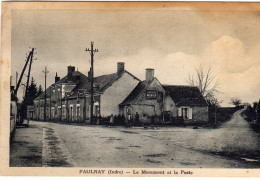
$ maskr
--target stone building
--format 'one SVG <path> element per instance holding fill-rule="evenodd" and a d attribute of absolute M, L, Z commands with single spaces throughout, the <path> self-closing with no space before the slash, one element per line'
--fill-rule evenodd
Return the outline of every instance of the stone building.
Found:
<path fill-rule="evenodd" d="M 202 95 L 197 87 L 187 86 L 176 86 L 162 85 L 154 75 L 154 69 L 146 69 L 146 80 L 139 82 L 135 88 L 130 94 L 120 105 L 120 114 L 126 117 L 130 116 L 133 120 L 135 118 L 135 114 L 138 113 L 140 118 L 141 123 L 147 124 L 154 123 L 202 123 L 208 121 L 208 106 Z"/>
<path fill-rule="evenodd" d="M 94 116 L 108 117 L 112 115 L 119 115 L 119 105 L 130 93 L 136 86 L 140 81 L 140 80 L 125 69 L 123 61 L 117 64 L 117 72 L 110 74 L 99 76 L 94 78 L 94 103 L 93 112 Z M 91 95 L 90 92 L 91 84 L 90 80 L 81 83 L 71 91 L 72 92 L 62 99 L 63 106 L 65 111 L 67 115 L 64 119 L 74 122 L 79 121 L 84 121 L 89 124 L 90 120 L 90 99 Z"/>
<path fill-rule="evenodd" d="M 56 75 L 55 79 L 55 83 L 48 87 L 46 91 L 47 92 L 46 101 L 46 119 L 52 121 L 83 122 L 90 123 L 90 95 L 91 82 L 89 78 L 83 74 L 78 71 L 75 71 L 75 66 L 68 66 L 68 72 L 66 76 L 61 79 Z M 139 79 L 126 70 L 123 62 L 119 62 L 117 65 L 117 72 L 110 74 L 94 77 L 94 116 L 106 117 L 119 114 L 119 105 L 130 93 L 136 86 L 140 81 Z M 39 120 L 44 120 L 44 104 L 45 94 L 43 93 L 34 100 L 34 119 Z"/>
<path fill-rule="evenodd" d="M 50 120 L 55 121 L 61 120 L 64 115 L 62 112 L 62 100 L 65 96 L 66 94 L 71 93 L 72 90 L 78 85 L 88 80 L 87 76 L 78 71 L 75 71 L 75 67 L 73 66 L 69 66 L 68 65 L 67 70 L 68 68 L 67 75 L 61 79 L 58 76 L 56 72 L 55 83 L 50 86 L 46 89 L 46 120 Z M 43 92 L 42 94 L 37 97 L 34 101 L 34 111 L 35 113 L 33 115 L 34 119 L 39 120 L 44 120 L 44 113 L 45 97 L 45 93 Z"/>

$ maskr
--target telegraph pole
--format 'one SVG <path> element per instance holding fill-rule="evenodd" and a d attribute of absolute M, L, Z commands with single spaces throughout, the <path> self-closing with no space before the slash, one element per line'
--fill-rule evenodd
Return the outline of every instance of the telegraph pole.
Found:
<path fill-rule="evenodd" d="M 30 79 L 30 75 L 31 69 L 33 58 L 34 48 L 32 48 L 30 59 L 29 67 L 27 79 L 26 88 L 25 94 L 25 98 L 27 98 L 28 92 L 29 83 Z"/>
<path fill-rule="evenodd" d="M 46 83 L 47 73 L 49 73 L 48 69 L 47 71 L 47 66 L 45 66 L 45 70 L 41 72 L 45 73 L 44 74 L 45 78 L 45 96 L 44 109 L 44 119 L 46 122 L 46 99 L 47 98 L 46 94 L 47 96 L 46 91 Z"/>
<path fill-rule="evenodd" d="M 18 73 L 16 70 L 16 72 L 16 86 L 14 87 L 17 87 Z"/>
<path fill-rule="evenodd" d="M 91 102 L 90 117 L 90 124 L 93 124 L 93 111 L 94 97 L 93 92 L 94 94 L 93 89 L 94 73 L 94 56 L 97 51 L 98 53 L 98 49 L 94 49 L 93 46 L 94 46 L 94 42 L 91 42 L 91 49 L 87 48 L 86 51 L 90 52 L 91 58 L 91 74 L 90 72 L 91 76 L 91 91 L 90 89 L 91 97 Z"/>

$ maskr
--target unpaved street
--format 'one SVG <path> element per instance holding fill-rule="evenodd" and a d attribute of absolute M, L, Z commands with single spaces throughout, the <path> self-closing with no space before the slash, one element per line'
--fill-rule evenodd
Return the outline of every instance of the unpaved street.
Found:
<path fill-rule="evenodd" d="M 192 129 L 192 127 L 160 127 L 156 129 L 144 129 L 140 127 L 127 128 L 123 127 L 87 126 L 52 123 L 31 121 L 29 128 L 21 128 L 17 129 L 11 145 L 11 155 L 10 166 L 35 166 L 94 167 L 170 167 L 219 168 L 260 168 L 259 145 L 259 135 L 251 130 L 245 120 L 239 115 L 240 111 L 234 114 L 231 120 L 218 129 Z"/>

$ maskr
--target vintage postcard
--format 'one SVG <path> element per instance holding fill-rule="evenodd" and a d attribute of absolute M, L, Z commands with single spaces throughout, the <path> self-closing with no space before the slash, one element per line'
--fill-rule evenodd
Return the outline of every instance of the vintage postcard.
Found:
<path fill-rule="evenodd" d="M 201 177 L 260 177 L 260 170 L 260 3 L 166 2 L 2 2 L 2 44 L 0 72 L 0 118 L 0 175 L 31 176 L 122 176 Z"/>

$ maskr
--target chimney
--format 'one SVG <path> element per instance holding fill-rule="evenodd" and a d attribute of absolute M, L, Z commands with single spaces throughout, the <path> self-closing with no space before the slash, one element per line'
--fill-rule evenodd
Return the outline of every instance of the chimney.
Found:
<path fill-rule="evenodd" d="M 68 81 L 72 81 L 73 79 L 72 75 L 74 71 L 75 73 L 75 66 L 70 66 L 72 65 L 68 66 L 68 70 L 67 79 Z"/>
<path fill-rule="evenodd" d="M 117 65 L 117 74 L 120 75 L 124 72 L 124 64 L 126 63 L 122 62 L 118 62 Z"/>
<path fill-rule="evenodd" d="M 154 69 L 148 68 L 146 70 L 146 80 L 148 83 L 152 81 L 154 77 Z"/>
<path fill-rule="evenodd" d="M 56 71 L 55 82 L 56 84 L 59 80 L 60 82 L 60 77 L 57 76 L 57 72 Z"/>

